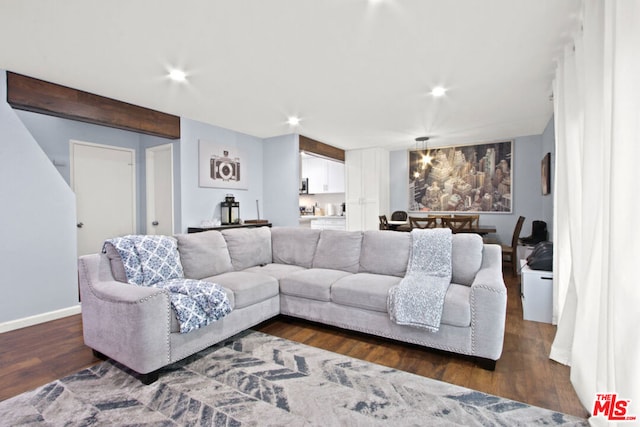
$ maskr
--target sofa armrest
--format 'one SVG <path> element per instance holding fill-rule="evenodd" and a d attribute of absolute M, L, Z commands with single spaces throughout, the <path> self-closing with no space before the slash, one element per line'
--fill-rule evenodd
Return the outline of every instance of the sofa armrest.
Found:
<path fill-rule="evenodd" d="M 84 338 L 85 344 L 142 374 L 152 372 L 169 363 L 171 358 L 169 342 L 171 309 L 169 294 L 165 291 L 160 289 L 133 285 L 105 279 L 101 272 L 109 263 L 104 255 L 94 254 L 80 257 L 78 263 Z"/>
<path fill-rule="evenodd" d="M 471 344 L 474 353 L 489 359 L 498 360 L 502 354 L 506 316 L 507 292 L 502 273 L 502 257 L 500 245 L 484 245 L 482 265 L 471 286 L 470 302 L 471 306 L 471 330 L 472 335 Z"/>

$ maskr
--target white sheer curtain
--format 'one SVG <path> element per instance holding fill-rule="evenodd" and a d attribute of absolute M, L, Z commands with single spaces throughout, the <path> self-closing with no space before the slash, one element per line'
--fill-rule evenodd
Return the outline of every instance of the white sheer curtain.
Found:
<path fill-rule="evenodd" d="M 554 313 L 559 325 L 550 358 L 571 366 L 571 380 L 586 410 L 592 411 L 596 393 L 617 393 L 619 399 L 629 399 L 628 415 L 640 415 L 640 0 L 585 0 L 583 4 L 582 30 L 567 47 L 558 65 L 554 87 L 556 146 L 554 260 Z M 603 417 L 593 417 L 592 424 L 612 425 Z"/>

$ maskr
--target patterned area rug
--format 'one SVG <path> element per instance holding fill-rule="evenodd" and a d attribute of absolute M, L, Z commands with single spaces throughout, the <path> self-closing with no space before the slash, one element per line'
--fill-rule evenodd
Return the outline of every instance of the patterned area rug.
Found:
<path fill-rule="evenodd" d="M 120 367 L 108 361 L 0 403 L 0 424 L 9 426 L 46 424 L 52 426 L 118 425 L 153 426 L 213 425 L 220 426 L 368 426 L 385 425 L 448 426 L 453 425 L 476 426 L 523 426 L 540 425 L 567 426 L 588 425 L 585 420 L 373 364 L 253 331 L 247 331 L 165 369 L 156 383 L 146 387 Z"/>

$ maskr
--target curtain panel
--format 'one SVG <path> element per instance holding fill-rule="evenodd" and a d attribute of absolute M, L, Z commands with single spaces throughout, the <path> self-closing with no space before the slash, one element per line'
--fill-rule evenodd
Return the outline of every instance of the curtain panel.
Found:
<path fill-rule="evenodd" d="M 583 405 L 592 413 L 597 394 L 616 393 L 618 399 L 628 400 L 628 415 L 640 416 L 640 280 L 637 266 L 640 259 L 640 220 L 634 217 L 640 212 L 639 181 L 636 174 L 640 160 L 640 0 L 584 0 L 582 11 L 582 28 L 567 47 L 558 63 L 554 84 L 554 112 L 556 135 L 556 176 L 554 196 L 554 317 L 559 325 L 550 355 L 552 359 L 571 366 L 571 380 Z M 590 420 L 593 425 L 613 425 L 600 414 Z"/>

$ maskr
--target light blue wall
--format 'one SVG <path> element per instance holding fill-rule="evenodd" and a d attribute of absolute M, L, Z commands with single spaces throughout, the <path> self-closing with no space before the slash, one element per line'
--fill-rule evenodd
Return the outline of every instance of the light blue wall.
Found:
<path fill-rule="evenodd" d="M 73 193 L 13 110 L 6 102 L 6 73 L 0 70 L 0 174 L 0 233 L 2 240 L 0 247 L 0 264 L 2 268 L 0 279 L 0 323 L 70 308 L 78 305 L 75 197 Z"/>
<path fill-rule="evenodd" d="M 145 148 L 156 145 L 171 143 L 177 144 L 177 141 L 145 135 L 133 132 L 40 114 L 25 111 L 15 110 L 18 116 L 68 184 L 70 184 L 70 140 L 113 146 L 132 149 L 136 151 L 136 193 L 137 233 L 146 233 L 146 199 Z M 174 156 L 180 151 L 174 145 Z M 179 173 L 174 175 L 179 178 Z"/>
<path fill-rule="evenodd" d="M 408 167 L 409 163 L 408 158 L 408 150 L 399 150 L 397 151 L 391 151 L 389 156 L 390 164 L 390 177 L 389 181 L 390 189 L 390 211 L 391 213 L 397 210 L 406 211 L 409 205 L 408 172 Z"/>
<path fill-rule="evenodd" d="M 266 196 L 264 200 L 264 211 L 263 218 L 269 219 L 275 226 L 299 226 L 299 179 L 300 175 L 299 136 L 292 134 L 269 138 L 264 140 L 264 192 Z"/>
<path fill-rule="evenodd" d="M 180 165 L 181 185 L 181 217 L 182 221 L 181 232 L 186 232 L 188 227 L 199 226 L 203 220 L 209 220 L 220 217 L 220 204 L 224 199 L 225 195 L 229 193 L 235 195 L 235 200 L 240 202 L 240 218 L 245 219 L 257 219 L 256 200 L 263 201 L 263 148 L 262 139 L 223 128 L 181 117 Z M 245 153 L 247 159 L 242 161 L 249 178 L 248 190 L 208 188 L 199 187 L 198 162 L 199 139 L 215 142 L 223 146 L 236 147 Z"/>
<path fill-rule="evenodd" d="M 547 223 L 549 234 L 549 240 L 552 240 L 554 224 L 553 216 L 554 210 L 554 193 L 553 189 L 555 180 L 555 126 L 554 117 L 552 117 L 548 123 L 542 135 L 542 151 L 541 155 L 543 156 L 547 153 L 551 153 L 551 166 L 550 170 L 551 182 L 551 193 L 542 197 L 542 220 L 546 221 Z"/>
<path fill-rule="evenodd" d="M 521 233 L 523 237 L 531 234 L 531 224 L 533 220 L 543 220 L 548 221 L 548 217 L 543 208 L 543 197 L 541 193 L 541 161 L 546 149 L 543 144 L 543 135 L 532 135 L 514 138 L 513 157 L 513 210 L 511 214 L 495 213 L 480 214 L 480 224 L 495 225 L 497 229 L 496 237 L 501 243 L 510 244 L 515 224 L 519 216 L 525 216 L 526 220 Z M 390 152 L 390 180 L 391 210 L 408 210 L 408 157 L 407 150 L 399 150 Z M 547 200 L 549 196 L 545 196 Z"/>

